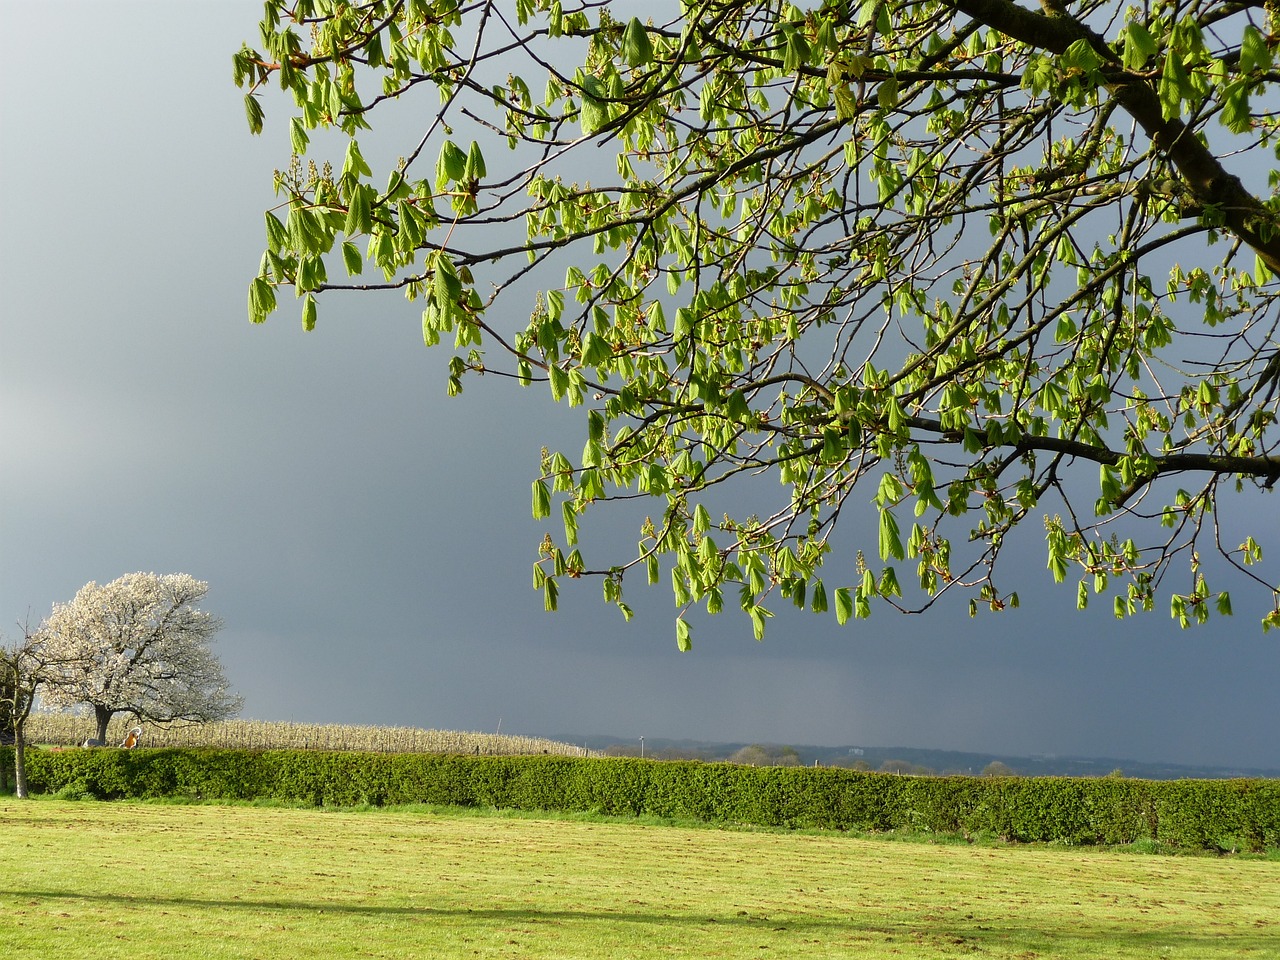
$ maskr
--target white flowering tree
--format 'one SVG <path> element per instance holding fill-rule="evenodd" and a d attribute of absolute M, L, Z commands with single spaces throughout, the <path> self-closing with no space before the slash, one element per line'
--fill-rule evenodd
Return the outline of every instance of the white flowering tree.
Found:
<path fill-rule="evenodd" d="M 98 740 L 105 740 L 108 722 L 116 713 L 130 713 L 142 720 L 157 722 L 218 720 L 237 714 L 243 701 L 230 694 L 222 666 L 209 647 L 222 621 L 196 606 L 207 594 L 208 584 L 185 574 L 131 573 L 102 586 L 93 581 L 82 587 L 71 602 L 57 605 L 40 630 L 48 653 L 59 664 L 56 677 L 42 700 L 49 706 L 89 706 L 95 714 Z"/>

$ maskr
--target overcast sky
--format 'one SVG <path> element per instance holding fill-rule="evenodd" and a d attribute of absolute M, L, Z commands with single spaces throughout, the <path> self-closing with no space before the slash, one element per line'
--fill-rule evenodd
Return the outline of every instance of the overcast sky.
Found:
<path fill-rule="evenodd" d="M 256 41 L 260 2 L 0 2 L 0 625 L 10 640 L 27 614 L 36 622 L 90 579 L 105 582 L 130 571 L 186 572 L 211 583 L 206 607 L 226 620 L 216 647 L 250 718 L 512 732 L 957 749 L 1017 754 L 1088 754 L 1132 759 L 1280 768 L 1276 707 L 1280 639 L 1263 635 L 1252 612 L 1183 633 L 1160 612 L 1121 624 L 1105 604 L 1077 614 L 1073 591 L 1047 584 L 1042 548 L 1029 552 L 1020 610 L 972 620 L 954 603 L 910 619 L 886 612 L 839 629 L 830 616 L 780 615 L 758 645 L 744 616 L 697 619 L 693 652 L 676 651 L 669 590 L 631 585 L 632 624 L 601 603 L 598 583 L 564 584 L 561 612 L 546 615 L 529 573 L 543 528 L 528 518 L 529 487 L 543 443 L 580 449 L 579 415 L 500 380 L 469 380 L 462 398 L 445 397 L 446 351 L 421 346 L 420 307 L 399 299 L 324 301 L 318 330 L 304 335 L 291 302 L 261 328 L 246 321 L 246 289 L 263 248 L 262 211 L 273 203 L 272 170 L 288 163 L 286 104 L 268 98 L 266 135 L 249 136 L 230 60 L 243 39 Z M 597 514 L 586 518 L 630 557 L 635 526 Z M 1279 551 L 1274 500 L 1265 497 L 1254 508 L 1263 545 Z"/>

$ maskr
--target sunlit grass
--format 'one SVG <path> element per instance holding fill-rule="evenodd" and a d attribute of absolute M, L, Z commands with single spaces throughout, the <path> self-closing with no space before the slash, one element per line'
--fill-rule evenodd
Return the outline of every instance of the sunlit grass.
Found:
<path fill-rule="evenodd" d="M 1097 850 L 894 843 L 838 836 L 719 831 L 619 822 L 465 816 L 417 811 L 343 812 L 256 807 L 80 803 L 0 800 L 0 939 L 9 957 L 176 958 L 430 958 L 781 957 L 1207 958 L 1280 956 L 1280 863 L 1265 860 L 1147 855 Z"/>

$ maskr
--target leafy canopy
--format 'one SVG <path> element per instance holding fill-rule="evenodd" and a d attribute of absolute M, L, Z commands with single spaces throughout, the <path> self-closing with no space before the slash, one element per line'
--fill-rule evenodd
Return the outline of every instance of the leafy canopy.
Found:
<path fill-rule="evenodd" d="M 329 290 L 398 291 L 421 304 L 425 343 L 453 338 L 447 385 L 456 394 L 468 373 L 506 374 L 586 412 L 586 441 L 579 456 L 547 450 L 531 495 L 534 517 L 563 520 L 543 542 L 533 578 L 553 610 L 561 580 L 595 574 L 624 614 L 623 579 L 671 580 L 680 647 L 690 644 L 689 609 L 740 606 L 760 637 L 779 597 L 847 622 L 881 603 L 918 610 L 948 591 L 968 592 L 971 611 L 1017 605 L 1017 594 L 997 586 L 1002 550 L 1020 525 L 1045 539 L 1050 576 L 1077 584 L 1080 605 L 1107 594 L 1120 618 L 1165 602 L 1182 625 L 1231 609 L 1230 594 L 1207 581 L 1232 571 L 1277 602 L 1253 536 L 1231 538 L 1217 519 L 1224 492 L 1250 504 L 1280 476 L 1275 427 L 1280 364 L 1277 318 L 1277 25 L 1261 2 L 1151 0 L 1143 9 L 1102 0 L 1032 9 L 1009 0 L 831 0 L 807 7 L 771 0 L 686 0 L 675 6 L 565 0 L 268 1 L 258 45 L 234 56 L 251 129 L 261 131 L 269 86 L 290 94 L 293 160 L 275 175 L 280 204 L 266 214 L 267 248 L 248 294 L 251 319 L 266 320 L 281 288 L 294 287 L 306 329 L 316 326 L 318 295 Z M 592 503 L 642 495 L 655 501 L 635 554 L 592 568 L 578 546 L 578 524 Z M 878 510 L 878 542 L 823 568 L 851 501 Z M 341 162 L 308 159 L 311 134 L 326 127 L 346 138 Z M 359 143 L 379 147 L 392 137 L 403 156 L 375 172 Z M 722 511 L 748 497 L 755 512 Z"/>

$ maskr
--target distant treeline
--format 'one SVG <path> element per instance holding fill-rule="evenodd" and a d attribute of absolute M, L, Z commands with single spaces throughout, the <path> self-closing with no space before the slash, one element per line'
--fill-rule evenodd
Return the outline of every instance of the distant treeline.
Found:
<path fill-rule="evenodd" d="M 725 743 L 653 738 L 645 743 L 645 757 L 657 759 L 690 759 L 740 762 L 760 766 L 828 766 L 858 770 L 928 776 L 973 775 L 1097 777 L 1114 776 L 1159 780 L 1188 779 L 1280 778 L 1279 769 L 1157 763 L 1125 759 L 1058 756 L 1032 757 L 900 747 L 864 747 Z M 638 741 L 605 737 L 561 738 L 574 739 L 610 756 L 640 756 Z"/>

